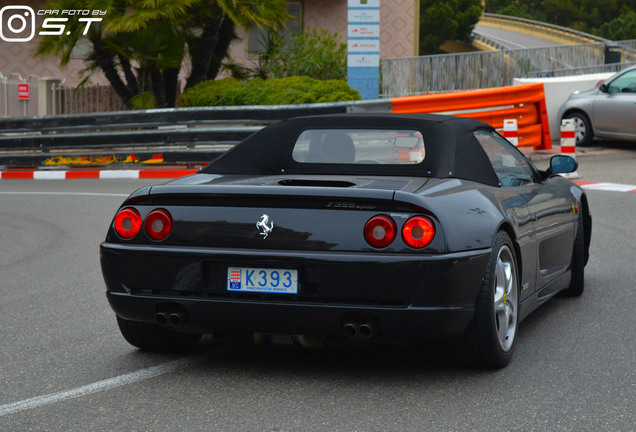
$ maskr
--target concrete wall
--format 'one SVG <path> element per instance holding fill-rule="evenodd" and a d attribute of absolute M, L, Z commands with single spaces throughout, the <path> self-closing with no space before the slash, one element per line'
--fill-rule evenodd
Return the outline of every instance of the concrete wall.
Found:
<path fill-rule="evenodd" d="M 552 141 L 560 141 L 560 119 L 557 118 L 558 111 L 561 106 L 574 91 L 582 91 L 591 89 L 601 82 L 615 74 L 613 73 L 601 73 L 595 74 L 555 78 L 538 78 L 534 79 L 528 78 L 521 79 L 516 77 L 512 83 L 516 85 L 522 84 L 539 83 L 543 83 L 546 97 L 546 105 Z"/>

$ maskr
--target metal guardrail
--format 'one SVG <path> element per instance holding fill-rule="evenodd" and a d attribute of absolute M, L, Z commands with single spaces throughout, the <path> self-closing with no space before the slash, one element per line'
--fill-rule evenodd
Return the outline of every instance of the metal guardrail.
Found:
<path fill-rule="evenodd" d="M 298 116 L 343 113 L 350 111 L 391 111 L 391 101 L 358 101 L 351 102 L 274 106 L 208 107 L 113 112 L 35 117 L 5 118 L 0 120 L 0 165 L 38 166 L 45 160 L 69 160 L 69 155 L 104 154 L 119 156 L 119 160 L 129 159 L 130 152 L 134 152 L 134 156 L 146 154 L 148 159 L 160 152 L 173 154 L 163 161 L 167 163 L 199 163 L 212 160 L 234 145 L 265 126 L 276 121 Z"/>
<path fill-rule="evenodd" d="M 611 42 L 610 40 L 594 35 L 564 27 L 543 22 L 511 16 L 488 13 L 483 13 L 479 23 L 500 25 L 510 27 L 528 30 L 534 33 L 538 33 L 548 35 L 557 38 L 574 42 L 578 44 L 583 43 L 606 43 Z"/>
<path fill-rule="evenodd" d="M 318 104 L 283 106 L 207 107 L 147 110 L 143 111 L 123 111 L 89 114 L 10 118 L 0 119 L 0 151 L 5 150 L 47 151 L 54 148 L 59 149 L 134 146 L 164 146 L 168 144 L 185 144 L 231 142 L 240 141 L 265 125 L 275 121 L 298 116 L 317 114 L 343 113 L 351 103 Z"/>
<path fill-rule="evenodd" d="M 473 32 L 471 35 L 471 39 L 473 42 L 473 46 L 476 46 L 475 41 L 481 42 L 485 45 L 487 50 L 503 50 L 507 49 L 505 46 L 498 42 L 484 36 L 478 33 Z M 478 49 L 483 49 L 481 48 L 477 46 Z"/>
<path fill-rule="evenodd" d="M 92 132 L 86 133 L 66 133 L 23 136 L 19 135 L 0 137 L 0 145 L 4 150 L 11 149 L 30 150 L 75 149 L 134 147 L 165 146 L 186 144 L 191 145 L 198 143 L 217 143 L 238 142 L 262 128 L 258 126 L 243 126 L 237 127 L 199 128 L 170 130 L 162 129 L 151 130 L 109 131 L 105 133 Z"/>
<path fill-rule="evenodd" d="M 183 126 L 192 127 L 204 125 L 208 125 L 237 120 L 248 122 L 260 122 L 265 123 L 297 116 L 316 114 L 325 114 L 345 112 L 351 102 L 335 103 L 292 105 L 266 106 L 216 107 L 204 107 L 165 109 L 155 109 L 135 111 L 120 111 L 84 114 L 74 114 L 32 117 L 17 117 L 0 119 L 0 133 L 31 133 L 36 130 L 43 133 L 65 131 L 99 130 L 110 129 L 156 128 L 160 126 Z"/>

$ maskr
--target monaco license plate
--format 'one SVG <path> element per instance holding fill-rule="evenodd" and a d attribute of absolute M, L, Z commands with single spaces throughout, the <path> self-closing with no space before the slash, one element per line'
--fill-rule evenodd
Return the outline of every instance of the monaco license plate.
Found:
<path fill-rule="evenodd" d="M 237 292 L 250 292 L 263 293 L 286 294 L 298 294 L 298 274 L 297 270 L 289 269 L 273 269 L 259 268 L 229 267 L 227 273 L 227 290 Z"/>

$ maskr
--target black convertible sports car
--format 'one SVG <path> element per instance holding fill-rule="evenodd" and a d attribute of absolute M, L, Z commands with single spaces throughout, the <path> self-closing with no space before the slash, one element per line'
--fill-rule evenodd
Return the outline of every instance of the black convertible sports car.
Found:
<path fill-rule="evenodd" d="M 463 341 L 473 365 L 490 368 L 503 367 L 511 360 L 520 320 L 559 291 L 575 296 L 582 294 L 591 233 L 591 218 L 586 195 L 580 187 L 556 174 L 575 171 L 577 161 L 566 156 L 554 156 L 547 171 L 537 170 L 518 150 L 486 123 L 457 117 L 413 114 L 347 114 L 289 119 L 264 128 L 198 172 L 164 185 L 140 188 L 125 201 L 114 218 L 101 249 L 101 263 L 109 300 L 124 338 L 141 349 L 173 349 L 193 347 L 204 333 L 226 332 L 268 334 L 308 335 L 332 342 L 402 342 L 439 338 Z"/>

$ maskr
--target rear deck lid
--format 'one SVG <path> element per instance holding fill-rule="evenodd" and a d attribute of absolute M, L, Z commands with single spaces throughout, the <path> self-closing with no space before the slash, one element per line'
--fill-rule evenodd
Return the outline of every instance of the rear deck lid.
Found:
<path fill-rule="evenodd" d="M 417 178 L 369 177 L 295 176 L 239 177 L 231 178 L 199 178 L 151 188 L 148 195 L 135 197 L 131 202 L 140 212 L 142 217 L 157 208 L 166 208 L 174 219 L 173 233 L 161 244 L 198 247 L 326 251 L 376 251 L 365 241 L 363 233 L 365 225 L 371 218 L 380 214 L 388 215 L 395 220 L 398 230 L 410 216 L 421 213 L 423 209 L 414 204 L 394 201 L 396 190 L 406 192 L 419 190 L 428 179 Z M 399 237 L 382 251 L 398 251 L 406 248 Z"/>

